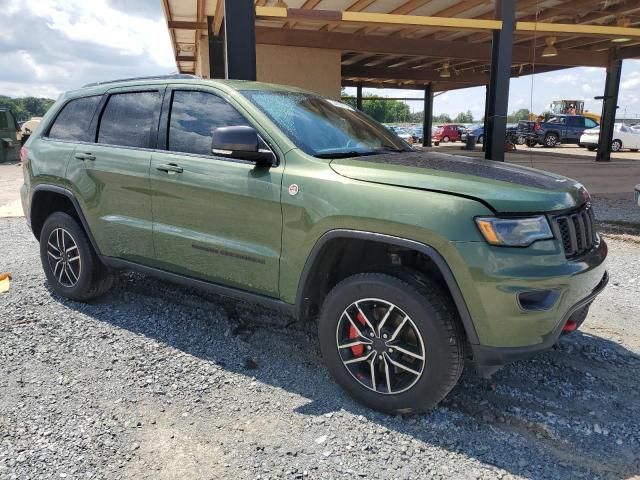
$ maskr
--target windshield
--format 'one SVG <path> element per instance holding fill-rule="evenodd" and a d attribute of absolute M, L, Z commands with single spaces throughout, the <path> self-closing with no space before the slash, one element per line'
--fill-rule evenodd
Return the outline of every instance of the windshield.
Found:
<path fill-rule="evenodd" d="M 411 147 L 382 125 L 359 111 L 346 104 L 306 93 L 278 91 L 244 90 L 240 92 L 262 111 L 292 140 L 295 145 L 306 153 L 320 158 L 335 158 L 370 155 L 411 150 Z"/>

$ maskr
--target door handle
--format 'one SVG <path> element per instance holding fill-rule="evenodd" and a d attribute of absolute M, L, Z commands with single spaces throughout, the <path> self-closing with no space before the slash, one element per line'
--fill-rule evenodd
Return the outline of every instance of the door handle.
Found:
<path fill-rule="evenodd" d="M 75 153 L 74 156 L 76 159 L 83 160 L 95 160 L 96 158 L 96 156 L 88 152 L 84 152 L 86 153 Z"/>
<path fill-rule="evenodd" d="M 183 168 L 174 163 L 168 163 L 170 164 L 165 164 L 157 165 L 156 168 L 157 170 L 162 171 L 169 173 L 181 173 L 183 172 Z"/>

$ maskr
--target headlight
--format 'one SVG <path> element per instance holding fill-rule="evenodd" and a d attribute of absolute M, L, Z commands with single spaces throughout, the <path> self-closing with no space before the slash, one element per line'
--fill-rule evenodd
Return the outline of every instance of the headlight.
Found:
<path fill-rule="evenodd" d="M 540 216 L 525 218 L 511 218 L 479 217 L 475 219 L 479 229 L 488 243 L 492 245 L 525 247 L 530 245 L 537 240 L 548 239 L 554 238 L 548 222 L 545 216 Z"/>

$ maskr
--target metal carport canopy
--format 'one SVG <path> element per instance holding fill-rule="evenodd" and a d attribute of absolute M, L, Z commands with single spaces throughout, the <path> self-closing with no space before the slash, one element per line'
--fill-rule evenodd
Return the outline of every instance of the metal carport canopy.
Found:
<path fill-rule="evenodd" d="M 255 43 L 259 44 L 329 49 L 341 51 L 341 85 L 346 86 L 417 89 L 436 92 L 489 84 L 491 67 L 499 63 L 502 67 L 494 71 L 494 76 L 514 77 L 580 66 L 612 68 L 622 58 L 640 58 L 640 1 L 619 0 L 440 0 L 272 0 L 226 0 L 226 4 L 236 12 L 247 12 L 236 5 L 255 5 L 255 17 L 251 11 L 251 24 L 255 26 Z M 198 73 L 206 77 L 212 74 L 210 66 L 218 63 L 229 45 L 225 43 L 225 31 L 231 26 L 237 40 L 239 31 L 247 31 L 247 18 L 225 18 L 225 0 L 162 0 L 178 70 L 187 73 Z M 246 59 L 232 58 L 242 71 L 253 71 L 244 62 L 255 62 L 255 44 L 248 46 Z M 219 48 L 206 57 L 200 52 L 202 39 L 222 39 Z M 504 32 L 499 12 L 507 13 L 512 30 Z M 508 82 L 501 81 L 501 95 L 508 94 Z M 507 115 L 499 109 L 493 111 L 496 118 Z M 501 47 L 492 49 L 498 38 L 502 38 Z M 225 76 L 229 76 L 229 65 L 223 66 Z M 610 82 L 619 81 L 619 76 L 613 75 Z M 493 157 L 497 159 L 504 156 L 498 151 Z"/>

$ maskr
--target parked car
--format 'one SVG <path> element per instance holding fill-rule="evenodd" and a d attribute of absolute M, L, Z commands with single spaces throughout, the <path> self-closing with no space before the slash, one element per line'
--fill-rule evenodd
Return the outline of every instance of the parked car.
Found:
<path fill-rule="evenodd" d="M 460 125 L 452 124 L 447 124 L 438 126 L 432 137 L 432 140 L 445 143 L 459 141 L 464 130 Z"/>
<path fill-rule="evenodd" d="M 484 143 L 484 127 L 483 123 L 478 125 L 473 125 L 466 129 L 461 135 L 461 141 L 466 142 L 467 135 L 471 134 L 476 137 L 476 143 Z"/>
<path fill-rule="evenodd" d="M 381 125 L 350 106 L 299 89 L 252 82 L 206 80 L 186 74 L 94 84 L 62 95 L 21 150 L 25 182 L 20 191 L 26 219 L 40 245 L 41 261 L 49 288 L 57 295 L 83 302 L 105 293 L 112 284 L 114 270 L 131 270 L 269 307 L 317 324 L 321 354 L 330 373 L 355 399 L 372 408 L 395 413 L 422 411 L 436 405 L 456 384 L 467 360 L 487 374 L 501 365 L 552 348 L 562 333 L 575 330 L 585 320 L 590 304 L 606 285 L 606 242 L 598 235 L 588 192 L 574 180 L 532 169 L 430 152 L 416 152 Z"/>
<path fill-rule="evenodd" d="M 576 144 L 580 143 L 580 137 L 585 130 L 599 126 L 594 120 L 580 115 L 555 115 L 545 122 L 541 122 L 535 131 L 535 142 L 547 147 L 553 147 L 561 143 Z"/>
<path fill-rule="evenodd" d="M 413 138 L 413 143 L 418 143 L 422 144 L 423 142 L 423 127 L 419 126 L 412 129 L 411 133 Z"/>
<path fill-rule="evenodd" d="M 640 148 L 640 130 L 638 130 L 621 123 L 616 123 L 614 126 L 614 133 L 611 145 L 611 151 L 616 152 L 625 149 L 629 149 L 632 151 L 638 151 Z M 579 141 L 580 145 L 585 147 L 592 151 L 596 150 L 599 142 L 600 127 L 585 130 Z"/>
<path fill-rule="evenodd" d="M 410 145 L 414 143 L 414 138 L 413 134 L 406 129 L 395 125 L 383 125 L 395 135 Z"/>

